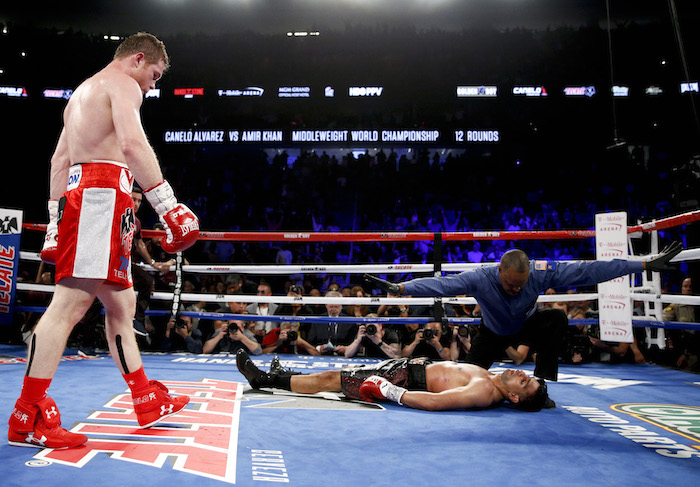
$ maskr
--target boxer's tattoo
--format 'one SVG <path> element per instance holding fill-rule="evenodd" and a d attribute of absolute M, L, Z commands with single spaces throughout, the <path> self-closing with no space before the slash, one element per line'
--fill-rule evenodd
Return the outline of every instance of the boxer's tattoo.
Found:
<path fill-rule="evenodd" d="M 130 373 L 127 366 L 125 357 L 122 344 L 122 339 L 121 335 L 117 334 L 116 337 L 116 345 L 120 361 L 122 365 L 124 372 L 124 374 L 128 374 Z"/>
<path fill-rule="evenodd" d="M 37 335 L 33 334 L 31 339 L 29 357 L 27 365 L 26 374 L 26 376 L 29 376 L 30 371 L 32 364 L 35 352 L 36 346 L 36 336 Z"/>

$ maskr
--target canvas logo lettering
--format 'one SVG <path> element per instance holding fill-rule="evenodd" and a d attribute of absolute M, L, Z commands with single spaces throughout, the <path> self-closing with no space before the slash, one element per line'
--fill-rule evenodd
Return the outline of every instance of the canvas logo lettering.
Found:
<path fill-rule="evenodd" d="M 78 423 L 72 428 L 72 432 L 86 434 L 90 440 L 81 448 L 60 450 L 45 449 L 33 458 L 81 468 L 97 455 L 104 453 L 112 459 L 139 463 L 159 468 L 172 464 L 172 468 L 190 474 L 214 479 L 231 484 L 236 483 L 236 466 L 240 405 L 243 385 L 235 382 L 202 378 L 201 382 L 163 382 L 172 393 L 190 395 L 190 404 L 197 408 L 188 407 L 167 419 L 167 427 L 154 426 L 146 430 L 135 428 L 137 421 L 131 394 L 126 392 L 113 397 L 102 409 L 92 412 L 86 421 Z M 149 395 L 137 399 L 143 402 L 151 399 Z"/>

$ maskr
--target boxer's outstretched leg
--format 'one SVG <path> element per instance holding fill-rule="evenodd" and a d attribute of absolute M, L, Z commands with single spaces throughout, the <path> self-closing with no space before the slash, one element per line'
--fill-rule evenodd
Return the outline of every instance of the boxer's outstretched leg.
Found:
<path fill-rule="evenodd" d="M 254 389 L 267 388 L 278 388 L 304 394 L 311 394 L 321 392 L 336 392 L 341 391 L 340 371 L 329 371 L 307 375 L 299 374 L 288 371 L 284 373 L 266 373 L 257 368 L 245 351 L 241 349 L 237 353 L 237 367 Z"/>

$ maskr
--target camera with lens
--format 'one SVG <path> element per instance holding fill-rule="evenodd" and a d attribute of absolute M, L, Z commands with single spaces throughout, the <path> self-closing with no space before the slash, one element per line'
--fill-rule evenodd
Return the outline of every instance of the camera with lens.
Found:
<path fill-rule="evenodd" d="M 470 330 L 468 325 L 464 324 L 459 324 L 457 328 L 457 332 L 459 336 L 465 338 L 470 336 Z"/>
<path fill-rule="evenodd" d="M 429 328 L 425 328 L 423 331 L 423 339 L 426 340 L 430 340 L 437 336 L 437 331 L 433 329 Z"/>
<path fill-rule="evenodd" d="M 175 327 L 180 329 L 187 328 L 187 322 L 180 318 L 177 318 L 175 323 Z"/>
<path fill-rule="evenodd" d="M 298 332 L 294 330 L 289 330 L 287 333 L 287 338 L 285 341 L 285 343 L 290 343 L 296 341 L 298 338 Z"/>
<path fill-rule="evenodd" d="M 587 331 L 587 335 L 594 338 L 600 338 L 600 330 L 598 326 L 591 326 Z"/>
<path fill-rule="evenodd" d="M 375 335 L 377 331 L 377 326 L 374 324 L 369 324 L 365 326 L 365 331 L 367 335 Z"/>

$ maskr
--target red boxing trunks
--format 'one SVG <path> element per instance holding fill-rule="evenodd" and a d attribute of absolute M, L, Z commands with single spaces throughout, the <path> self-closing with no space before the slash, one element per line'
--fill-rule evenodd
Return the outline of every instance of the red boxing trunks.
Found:
<path fill-rule="evenodd" d="M 131 195 L 134 178 L 126 165 L 118 162 L 94 160 L 88 163 L 80 163 L 71 165 L 67 190 L 59 203 L 58 240 L 56 267 L 56 283 L 65 277 L 97 279 L 125 288 L 132 287 L 131 264 L 131 251 L 135 228 L 134 204 Z"/>

